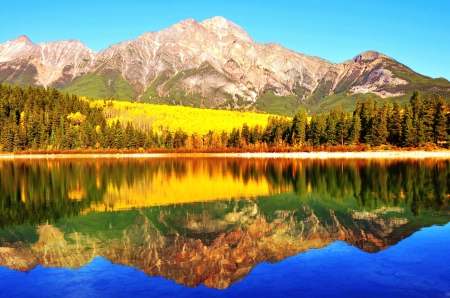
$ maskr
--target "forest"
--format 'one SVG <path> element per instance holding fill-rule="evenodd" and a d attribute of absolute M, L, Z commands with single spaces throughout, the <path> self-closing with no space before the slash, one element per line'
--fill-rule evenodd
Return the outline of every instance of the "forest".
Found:
<path fill-rule="evenodd" d="M 0 84 L 0 152 L 28 153 L 93 152 L 223 152 L 330 151 L 355 151 L 376 149 L 385 146 L 389 149 L 404 148 L 433 148 L 448 147 L 450 132 L 450 112 L 446 102 L 439 94 L 432 98 L 422 98 L 419 91 L 415 91 L 409 102 L 402 106 L 397 101 L 392 104 L 371 99 L 359 100 L 353 112 L 346 111 L 339 107 L 322 114 L 309 116 L 305 110 L 299 110 L 293 118 L 277 116 L 268 116 L 266 125 L 245 123 L 227 130 L 219 130 L 214 127 L 193 131 L 178 127 L 175 131 L 168 126 L 154 127 L 150 121 L 138 122 L 132 116 L 128 120 L 120 115 L 125 112 L 116 109 L 112 114 L 113 100 L 96 101 L 61 92 L 56 89 L 34 87 L 30 86 L 23 88 Z"/>

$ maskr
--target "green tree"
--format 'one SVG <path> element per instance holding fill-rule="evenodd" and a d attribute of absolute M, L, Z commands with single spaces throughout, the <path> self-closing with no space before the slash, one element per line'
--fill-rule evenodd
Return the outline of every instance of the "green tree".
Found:
<path fill-rule="evenodd" d="M 164 141 L 164 147 L 168 149 L 170 149 L 174 148 L 174 139 L 172 133 L 169 131 L 168 131 L 165 136 Z"/>
<path fill-rule="evenodd" d="M 440 95 L 436 95 L 434 99 L 434 114 L 432 127 L 434 143 L 438 143 L 443 142 L 448 140 L 447 123 L 446 114 L 447 110 L 447 106 L 445 102 Z"/>
<path fill-rule="evenodd" d="M 188 139 L 188 135 L 183 131 L 182 131 L 180 127 L 175 133 L 174 135 L 173 146 L 175 148 L 181 148 L 185 147 L 186 140 Z"/>
<path fill-rule="evenodd" d="M 423 115 L 425 114 L 423 101 L 420 95 L 420 91 L 414 91 L 412 96 L 410 102 L 412 113 L 412 126 L 416 133 L 411 134 L 412 140 L 413 145 L 418 146 L 423 145 L 425 138 L 425 131 Z"/>
<path fill-rule="evenodd" d="M 434 120 L 436 111 L 436 107 L 434 99 L 432 101 L 430 97 L 427 97 L 424 101 L 423 103 L 424 107 L 421 117 L 423 128 L 423 136 L 421 141 L 424 143 L 433 143 L 435 142 L 434 133 L 433 126 L 434 128 Z"/>
<path fill-rule="evenodd" d="M 336 145 L 338 142 L 337 129 L 337 125 L 340 120 L 340 108 L 336 108 L 338 109 L 332 109 L 328 115 L 326 121 L 326 127 L 325 131 L 326 137 L 326 143 L 333 145 Z"/>
<path fill-rule="evenodd" d="M 356 144 L 359 142 L 361 129 L 361 122 L 360 118 L 358 114 L 357 114 L 353 116 L 351 120 L 351 125 L 349 129 L 349 143 L 352 144 Z"/>
<path fill-rule="evenodd" d="M 131 122 L 127 122 L 127 124 L 125 128 L 125 135 L 124 133 L 125 141 L 125 147 L 128 149 L 137 148 L 137 143 L 136 132 Z"/>
<path fill-rule="evenodd" d="M 250 140 L 249 140 L 251 144 L 257 144 L 257 143 L 262 141 L 263 130 L 261 126 L 257 125 L 253 127 L 252 127 L 251 131 Z"/>
<path fill-rule="evenodd" d="M 242 127 L 242 131 L 241 136 L 242 140 L 246 143 L 244 144 L 248 144 L 250 143 L 251 133 L 250 129 L 247 124 L 248 123 L 244 123 Z"/>
<path fill-rule="evenodd" d="M 1 149 L 5 152 L 12 152 L 14 148 L 14 137 L 13 132 L 10 127 L 10 125 L 3 124 L 2 126 L 1 133 L 1 138 L 0 143 L 3 148 Z"/>
<path fill-rule="evenodd" d="M 116 121 L 114 125 L 113 123 L 113 137 L 112 148 L 119 149 L 125 148 L 124 147 L 125 143 L 124 136 L 124 131 L 120 121 Z"/>
<path fill-rule="evenodd" d="M 373 103 L 372 98 L 368 98 L 368 99 L 360 102 L 360 113 L 361 125 L 360 142 L 362 143 L 366 143 L 370 144 L 372 136 L 371 135 L 372 127 L 373 107 Z"/>
<path fill-rule="evenodd" d="M 387 103 L 384 104 L 382 108 L 378 108 L 378 103 L 376 100 L 375 102 L 371 126 L 371 134 L 372 136 L 371 141 L 371 145 L 375 146 L 379 146 L 385 144 L 388 136 L 387 121 L 387 114 L 389 107 Z"/>
<path fill-rule="evenodd" d="M 417 135 L 417 131 L 413 126 L 413 113 L 410 105 L 406 104 L 404 108 L 404 113 L 402 127 L 402 143 L 404 147 L 410 147 L 416 145 Z"/>
<path fill-rule="evenodd" d="M 350 115 L 346 112 L 342 111 L 340 107 L 337 115 L 336 132 L 336 139 L 339 144 L 344 145 L 344 143 L 348 141 L 349 137 L 348 136 L 349 126 L 350 128 L 351 123 L 349 120 Z"/>
<path fill-rule="evenodd" d="M 293 119 L 291 130 L 291 138 L 290 143 L 295 146 L 301 146 L 305 144 L 306 143 L 307 123 L 307 115 L 306 111 L 299 109 L 301 110 L 298 110 Z"/>
<path fill-rule="evenodd" d="M 402 122 L 401 107 L 398 101 L 395 101 L 393 107 L 392 111 L 389 116 L 388 119 L 388 129 L 389 131 L 388 142 L 396 146 L 401 146 L 402 142 Z"/>
<path fill-rule="evenodd" d="M 310 141 L 313 147 L 317 147 L 327 142 L 326 132 L 327 122 L 327 115 L 323 113 L 322 114 L 318 116 L 314 114 L 311 119 L 308 133 L 308 138 Z"/>
<path fill-rule="evenodd" d="M 230 148 L 236 148 L 240 147 L 240 139 L 241 135 L 240 134 L 240 130 L 235 128 L 233 128 L 227 143 L 227 146 Z"/>

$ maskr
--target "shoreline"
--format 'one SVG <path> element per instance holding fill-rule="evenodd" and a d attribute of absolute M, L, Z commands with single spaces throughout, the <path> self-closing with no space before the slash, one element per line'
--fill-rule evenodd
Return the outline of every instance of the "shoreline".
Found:
<path fill-rule="evenodd" d="M 95 153 L 84 153 L 38 154 L 0 154 L 0 160 L 48 159 L 137 159 L 141 158 L 145 159 L 164 158 L 203 158 L 207 157 L 228 158 L 276 158 L 299 159 L 378 159 L 406 159 L 404 158 L 412 159 L 435 158 L 450 159 L 450 151 L 424 151 L 419 150 L 415 151 L 376 151 L 354 152 L 301 152 L 279 153 L 262 152 L 260 153 L 107 153 L 103 154 Z"/>

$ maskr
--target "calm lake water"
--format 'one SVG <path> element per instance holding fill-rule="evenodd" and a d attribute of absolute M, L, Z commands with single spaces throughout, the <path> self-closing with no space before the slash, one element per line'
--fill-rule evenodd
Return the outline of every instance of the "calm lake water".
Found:
<path fill-rule="evenodd" d="M 450 159 L 393 160 L 373 159 L 309 159 L 172 157 L 136 159 L 57 159 L 0 161 L 0 297 L 196 297 L 200 296 L 231 297 L 242 296 L 255 297 L 450 297 Z"/>

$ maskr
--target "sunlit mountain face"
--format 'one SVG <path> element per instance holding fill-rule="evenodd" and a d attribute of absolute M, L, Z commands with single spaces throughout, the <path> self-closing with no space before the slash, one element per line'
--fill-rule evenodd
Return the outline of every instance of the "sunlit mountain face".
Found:
<path fill-rule="evenodd" d="M 14 270 L 29 271 L 39 265 L 47 267 L 79 268 L 88 264 L 98 255 L 113 263 L 137 268 L 151 276 L 160 276 L 190 287 L 202 285 L 224 289 L 247 276 L 257 264 L 264 262 L 277 262 L 306 251 L 325 247 L 336 241 L 343 241 L 365 252 L 375 253 L 388 249 L 423 227 L 446 224 L 450 221 L 450 163 L 445 159 L 404 160 L 400 161 L 376 159 L 317 160 L 307 159 L 179 158 L 124 159 L 61 159 L 0 161 L 0 265 Z"/>
<path fill-rule="evenodd" d="M 357 54 L 348 52 L 348 60 L 337 64 L 318 57 L 295 52 L 275 43 L 262 44 L 253 40 L 244 29 L 221 16 L 198 22 L 190 18 L 158 32 L 147 32 L 136 38 L 111 45 L 102 51 L 94 52 L 78 40 L 55 41 L 35 44 L 24 35 L 0 44 L 0 82 L 23 87 L 30 85 L 58 88 L 62 91 L 90 98 L 115 98 L 119 100 L 213 108 L 240 109 L 253 108 L 271 113 L 292 116 L 300 108 L 316 113 L 331 110 L 339 105 L 350 110 L 355 110 L 357 99 L 378 98 L 393 98 L 407 102 L 415 89 L 432 98 L 438 93 L 447 101 L 450 96 L 450 82 L 443 78 L 434 79 L 414 71 L 407 66 L 384 54 L 372 50 Z"/>

